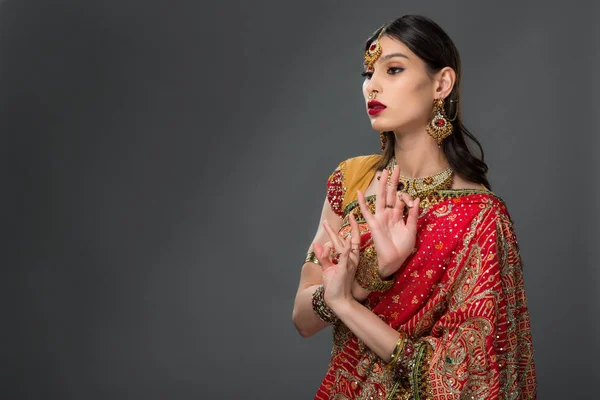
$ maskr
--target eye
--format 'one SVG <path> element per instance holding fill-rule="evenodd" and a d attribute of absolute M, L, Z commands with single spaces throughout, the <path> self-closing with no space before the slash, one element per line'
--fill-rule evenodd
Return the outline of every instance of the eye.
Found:
<path fill-rule="evenodd" d="M 403 71 L 404 69 L 405 68 L 397 67 L 389 67 L 387 71 L 388 74 L 393 75 L 394 75 Z"/>
<path fill-rule="evenodd" d="M 366 78 L 369 79 L 372 77 L 373 73 L 374 72 L 367 71 L 363 71 L 361 74 L 361 76 Z"/>

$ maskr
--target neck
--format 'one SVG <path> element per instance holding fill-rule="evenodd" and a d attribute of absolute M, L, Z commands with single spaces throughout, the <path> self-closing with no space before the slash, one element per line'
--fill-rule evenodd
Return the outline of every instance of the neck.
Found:
<path fill-rule="evenodd" d="M 410 178 L 419 178 L 434 175 L 448 168 L 449 164 L 441 148 L 438 148 L 437 142 L 430 137 L 425 131 L 413 133 L 395 133 L 395 152 L 396 162 L 400 170 L 400 175 Z"/>

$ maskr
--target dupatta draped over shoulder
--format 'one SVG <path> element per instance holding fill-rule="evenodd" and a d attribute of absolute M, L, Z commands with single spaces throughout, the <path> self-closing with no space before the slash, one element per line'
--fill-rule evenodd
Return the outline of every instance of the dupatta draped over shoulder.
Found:
<path fill-rule="evenodd" d="M 409 338 L 395 370 L 388 372 L 385 362 L 361 342 L 341 321 L 333 328 L 333 345 L 329 367 L 314 399 L 536 399 L 536 381 L 531 332 L 518 245 L 511 218 L 504 202 L 491 192 L 483 188 L 440 190 L 422 200 L 418 219 L 416 251 L 406 260 L 396 274 L 394 286 L 386 292 L 372 292 L 363 304 L 394 329 L 405 332 Z M 353 158 L 340 163 L 328 180 L 327 197 L 332 208 L 343 221 L 339 234 L 345 237 L 349 232 L 349 215 L 354 213 L 361 230 L 361 263 L 374 262 L 370 233 L 356 201 L 356 189 L 365 191 L 375 175 L 375 166 L 381 156 L 372 155 Z M 375 196 L 368 196 L 366 202 L 373 213 Z"/>

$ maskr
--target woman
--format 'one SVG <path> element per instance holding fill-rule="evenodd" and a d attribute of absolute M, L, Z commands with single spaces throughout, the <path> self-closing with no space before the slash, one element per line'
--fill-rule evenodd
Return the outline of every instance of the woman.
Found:
<path fill-rule="evenodd" d="M 503 201 L 490 190 L 482 147 L 461 123 L 459 89 L 461 69 L 458 52 L 450 38 L 436 23 L 422 16 L 404 16 L 377 30 L 366 43 L 363 93 L 372 128 L 380 132 L 383 154 L 357 157 L 342 161 L 329 178 L 322 220 L 304 264 L 294 306 L 293 321 L 302 336 L 308 337 L 333 324 L 333 346 L 329 368 L 316 394 L 316 399 L 528 399 L 537 397 L 531 335 L 518 246 L 511 219 Z M 473 155 L 465 143 L 466 136 L 481 149 L 481 160 Z"/>

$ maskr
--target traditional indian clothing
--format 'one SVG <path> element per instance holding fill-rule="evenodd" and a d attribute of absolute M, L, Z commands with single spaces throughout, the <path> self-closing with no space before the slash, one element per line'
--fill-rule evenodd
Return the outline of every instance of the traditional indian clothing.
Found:
<path fill-rule="evenodd" d="M 329 367 L 314 399 L 536 399 L 536 381 L 531 332 L 519 252 L 512 221 L 505 204 L 501 199 L 482 185 L 482 189 L 456 189 L 438 190 L 421 200 L 417 231 L 416 249 L 396 273 L 394 285 L 384 292 L 372 292 L 363 304 L 394 329 L 406 333 L 408 337 L 396 368 L 390 371 L 385 362 L 366 346 L 339 320 L 333 328 L 333 345 Z M 374 177 L 381 155 L 355 157 L 340 163 L 328 180 L 327 198 L 333 210 L 344 221 L 338 235 L 346 237 L 350 232 L 349 215 L 354 214 L 361 229 L 361 256 L 359 268 L 377 262 L 370 233 L 357 202 L 356 190 L 365 191 Z M 371 212 L 375 211 L 375 196 L 368 196 L 366 200 Z"/>

